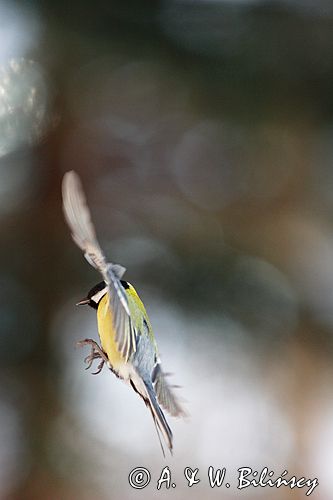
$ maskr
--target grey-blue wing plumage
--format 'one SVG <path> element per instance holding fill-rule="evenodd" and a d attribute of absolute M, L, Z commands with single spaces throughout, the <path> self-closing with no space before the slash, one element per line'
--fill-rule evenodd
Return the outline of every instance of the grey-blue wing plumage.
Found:
<path fill-rule="evenodd" d="M 145 380 L 149 380 L 151 383 L 159 403 L 170 415 L 177 417 L 187 415 L 171 387 L 167 381 L 156 352 L 152 343 L 151 343 L 147 334 L 142 334 L 137 336 L 137 346 L 135 354 L 132 357 L 132 362 L 140 376 Z"/>
<path fill-rule="evenodd" d="M 158 361 L 155 365 L 151 376 L 154 389 L 158 400 L 162 407 L 171 415 L 177 417 L 182 416 L 186 416 L 186 413 L 183 408 L 171 387 L 166 380 L 166 376 L 162 370 L 161 365 Z"/>

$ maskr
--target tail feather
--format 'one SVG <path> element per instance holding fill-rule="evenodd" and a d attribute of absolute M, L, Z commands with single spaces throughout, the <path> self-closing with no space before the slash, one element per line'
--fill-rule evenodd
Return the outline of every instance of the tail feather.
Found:
<path fill-rule="evenodd" d="M 161 437 L 161 432 L 159 426 L 158 426 L 156 418 L 152 412 L 152 415 L 156 431 L 159 442 L 164 459 L 165 457 L 165 452 L 163 444 Z M 170 449 L 170 451 L 172 455 L 172 451 Z"/>
<path fill-rule="evenodd" d="M 156 427 L 161 434 L 171 454 L 172 453 L 173 445 L 173 437 L 172 432 L 167 422 L 163 412 L 157 401 L 154 390 L 152 384 L 148 382 L 144 382 L 146 389 L 147 393 L 147 397 L 146 404 L 149 408 L 152 414 L 153 419 Z M 163 452 L 164 454 L 163 445 L 162 447 Z"/>

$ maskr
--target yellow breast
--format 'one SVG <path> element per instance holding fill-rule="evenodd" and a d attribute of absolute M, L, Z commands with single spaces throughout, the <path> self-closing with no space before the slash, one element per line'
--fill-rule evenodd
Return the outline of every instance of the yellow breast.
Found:
<path fill-rule="evenodd" d="M 106 293 L 103 297 L 99 303 L 97 313 L 98 330 L 102 348 L 106 353 L 109 359 L 111 366 L 117 371 L 120 366 L 124 363 L 123 359 L 119 353 L 115 339 L 115 331 L 113 326 L 112 313 L 109 306 L 109 295 Z"/>

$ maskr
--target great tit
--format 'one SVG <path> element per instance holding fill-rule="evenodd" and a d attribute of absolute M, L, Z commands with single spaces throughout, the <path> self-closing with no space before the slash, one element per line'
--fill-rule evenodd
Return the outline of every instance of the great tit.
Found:
<path fill-rule="evenodd" d="M 85 358 L 89 368 L 95 359 L 101 360 L 96 373 L 100 372 L 105 363 L 115 375 L 130 385 L 142 398 L 152 415 L 163 453 L 164 449 L 160 437 L 160 432 L 171 454 L 173 446 L 173 435 L 162 410 L 161 405 L 171 416 L 185 416 L 185 412 L 176 397 L 172 388 L 166 380 L 166 375 L 162 370 L 157 347 L 151 324 L 144 306 L 133 286 L 122 278 L 126 269 L 120 265 L 107 262 L 98 242 L 89 210 L 79 177 L 74 171 L 65 173 L 62 184 L 63 206 L 65 218 L 69 226 L 73 240 L 80 247 L 89 263 L 101 273 L 103 280 L 91 289 L 86 298 L 77 304 L 81 305 L 88 304 L 97 311 L 98 330 L 101 346 L 91 339 L 82 340 L 78 345 L 91 345 L 91 354 Z"/>

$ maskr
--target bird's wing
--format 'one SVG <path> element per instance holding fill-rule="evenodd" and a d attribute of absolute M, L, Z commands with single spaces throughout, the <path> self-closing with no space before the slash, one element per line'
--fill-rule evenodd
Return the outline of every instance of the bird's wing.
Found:
<path fill-rule="evenodd" d="M 116 334 L 115 339 L 117 343 L 119 351 L 126 362 L 128 361 L 132 354 L 136 352 L 137 346 L 138 333 L 134 326 L 131 314 L 124 314 L 124 309 L 118 306 L 118 299 L 116 294 L 109 294 L 109 305 L 111 312 L 112 310 L 113 323 Z M 128 300 L 125 291 L 120 282 L 120 285 L 127 301 Z M 129 307 L 128 301 L 126 307 Z"/>
<path fill-rule="evenodd" d="M 135 347 L 129 307 L 126 293 L 120 281 L 126 269 L 117 264 L 108 263 L 101 249 L 97 239 L 94 226 L 91 219 L 90 211 L 88 207 L 79 176 L 73 171 L 65 173 L 62 184 L 63 206 L 65 218 L 70 228 L 73 240 L 84 253 L 85 257 L 91 265 L 97 269 L 102 275 L 109 288 L 110 304 L 116 336 L 116 340 L 120 351 L 124 356 L 127 361 Z"/>
<path fill-rule="evenodd" d="M 102 251 L 97 240 L 95 231 L 82 187 L 79 177 L 74 171 L 65 173 L 62 184 L 63 207 L 65 218 L 70 228 L 73 240 L 80 247 L 89 263 L 101 272 L 104 277 L 106 271 L 107 263 Z"/>
<path fill-rule="evenodd" d="M 183 417 L 187 416 L 187 414 L 182 407 L 174 393 L 171 386 L 168 383 L 166 379 L 166 374 L 162 370 L 159 360 L 155 365 L 152 374 L 152 381 L 153 385 L 156 395 L 158 401 L 163 408 L 171 415 L 177 417 Z"/>

